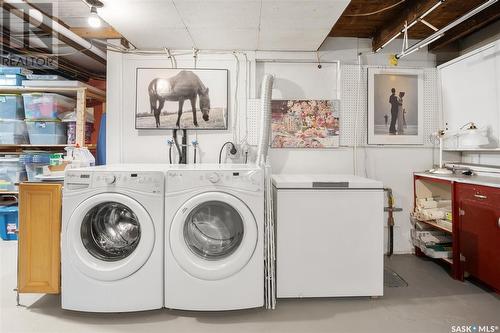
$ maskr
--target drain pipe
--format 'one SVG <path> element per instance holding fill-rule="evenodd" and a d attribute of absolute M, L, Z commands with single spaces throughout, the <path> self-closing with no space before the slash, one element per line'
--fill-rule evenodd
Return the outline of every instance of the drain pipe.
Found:
<path fill-rule="evenodd" d="M 258 166 L 265 165 L 267 157 L 269 147 L 269 143 L 271 120 L 271 104 L 272 94 L 273 76 L 269 74 L 266 74 L 263 79 L 261 87 L 261 116 L 260 137 L 258 147 L 256 165 Z"/>
<path fill-rule="evenodd" d="M 38 27 L 43 30 L 51 33 L 66 44 L 78 50 L 95 60 L 106 65 L 106 53 L 101 50 L 83 38 L 79 36 L 52 18 L 31 5 L 25 1 L 20 2 L 19 0 L 4 0 L 2 6 L 11 13 L 24 20 L 27 18 L 39 23 Z"/>

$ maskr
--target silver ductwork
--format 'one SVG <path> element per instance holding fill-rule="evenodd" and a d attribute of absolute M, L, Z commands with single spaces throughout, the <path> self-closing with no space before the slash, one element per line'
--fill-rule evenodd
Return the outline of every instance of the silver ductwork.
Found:
<path fill-rule="evenodd" d="M 269 74 L 266 74 L 263 79 L 261 87 L 261 118 L 260 135 L 257 153 L 256 165 L 260 166 L 265 165 L 268 153 L 271 128 L 271 104 L 272 96 L 273 76 Z"/>

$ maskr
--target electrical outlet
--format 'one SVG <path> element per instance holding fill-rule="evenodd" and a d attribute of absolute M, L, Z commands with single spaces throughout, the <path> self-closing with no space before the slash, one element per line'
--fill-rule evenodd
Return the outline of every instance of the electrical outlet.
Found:
<path fill-rule="evenodd" d="M 235 160 L 240 158 L 240 146 L 235 144 L 234 146 L 236 150 L 236 152 L 235 154 L 231 154 L 231 151 L 233 147 L 232 145 L 227 145 L 226 148 L 226 154 L 231 160 Z"/>

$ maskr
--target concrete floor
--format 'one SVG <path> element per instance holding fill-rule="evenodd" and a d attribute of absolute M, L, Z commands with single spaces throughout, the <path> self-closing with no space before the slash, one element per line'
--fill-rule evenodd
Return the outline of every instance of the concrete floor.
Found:
<path fill-rule="evenodd" d="M 201 332 L 205 333 L 244 332 L 385 332 L 452 332 L 452 325 L 487 325 L 500 326 L 500 297 L 470 282 L 462 283 L 451 279 L 444 268 L 431 261 L 420 259 L 410 255 L 399 255 L 387 260 L 387 266 L 398 273 L 408 282 L 409 286 L 404 288 L 386 288 L 384 297 L 377 299 L 364 298 L 279 300 L 276 311 L 257 309 L 214 313 L 161 310 L 140 313 L 116 314 L 96 314 L 80 313 L 61 310 L 59 296 L 21 295 L 21 302 L 26 307 L 16 307 L 15 293 L 11 290 L 16 286 L 16 242 L 0 242 L 1 263 L 0 333 L 29 332 L 71 333 L 88 332 L 96 333 L 107 332 L 177 332 Z"/>

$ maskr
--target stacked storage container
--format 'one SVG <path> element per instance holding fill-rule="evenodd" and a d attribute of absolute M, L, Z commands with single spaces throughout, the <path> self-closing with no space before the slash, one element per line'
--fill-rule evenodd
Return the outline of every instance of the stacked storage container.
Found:
<path fill-rule="evenodd" d="M 0 67 L 0 86 L 20 86 L 22 85 L 22 81 L 25 79 L 25 75 L 31 73 L 31 71 L 25 69 L 20 67 Z"/>
<path fill-rule="evenodd" d="M 26 123 L 31 144 L 40 145 L 66 144 L 67 139 L 66 132 L 66 125 L 58 117 L 65 113 L 74 111 L 77 102 L 73 99 L 62 95 L 51 93 L 32 93 L 30 94 L 23 94 Z"/>
<path fill-rule="evenodd" d="M 23 100 L 21 94 L 0 94 L 0 144 L 25 144 L 29 143 L 27 129 L 24 120 Z"/>
<path fill-rule="evenodd" d="M 20 156 L 20 163 L 25 166 L 28 181 L 33 182 L 38 182 L 41 181 L 35 177 L 42 174 L 43 174 L 43 168 L 50 165 L 50 161 L 51 153 L 49 152 L 35 152 L 31 153 L 27 152 Z"/>
<path fill-rule="evenodd" d="M 18 156 L 11 156 L 8 155 L 0 157 L 0 195 L 4 191 L 17 191 L 17 184 L 21 182 L 26 180 L 26 171 L 24 167 L 20 162 Z"/>

